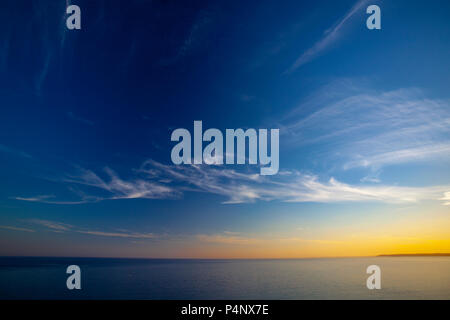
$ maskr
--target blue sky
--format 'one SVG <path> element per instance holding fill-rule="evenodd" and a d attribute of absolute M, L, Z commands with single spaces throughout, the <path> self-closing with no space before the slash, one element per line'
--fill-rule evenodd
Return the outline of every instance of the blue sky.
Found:
<path fill-rule="evenodd" d="M 263 257 L 263 247 L 272 246 L 272 256 L 281 257 L 326 255 L 363 254 L 344 245 L 348 235 L 374 237 L 369 253 L 394 249 L 375 239 L 393 238 L 392 242 L 407 243 L 413 234 L 442 245 L 424 249 L 450 249 L 448 235 L 450 194 L 450 117 L 449 76 L 450 30 L 447 1 L 302 1 L 243 3 L 224 1 L 194 1 L 187 4 L 152 1 L 37 1 L 2 1 L 0 13 L 0 194 L 0 239 L 2 255 L 60 255 L 174 257 Z M 280 128 L 280 173 L 274 176 L 260 176 L 256 166 L 175 166 L 170 162 L 171 132 L 178 127 L 193 130 L 193 120 L 202 120 L 204 128 Z M 81 6 L 83 29 L 74 31 L 65 29 L 65 6 L 70 3 Z M 372 3 L 381 6 L 382 30 L 367 30 L 365 8 Z"/>

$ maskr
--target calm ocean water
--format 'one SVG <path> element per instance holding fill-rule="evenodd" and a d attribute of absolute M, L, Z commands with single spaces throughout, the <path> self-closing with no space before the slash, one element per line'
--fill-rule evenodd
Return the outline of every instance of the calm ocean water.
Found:
<path fill-rule="evenodd" d="M 294 260 L 171 260 L 63 258 L 0 258 L 0 299 L 450 299 L 450 257 L 380 257 L 375 258 L 302 259 Z M 82 273 L 82 290 L 69 291 L 66 287 L 66 267 L 72 264 L 80 265 Z M 367 290 L 366 285 L 366 267 L 374 264 L 380 266 L 382 273 L 382 290 Z"/>

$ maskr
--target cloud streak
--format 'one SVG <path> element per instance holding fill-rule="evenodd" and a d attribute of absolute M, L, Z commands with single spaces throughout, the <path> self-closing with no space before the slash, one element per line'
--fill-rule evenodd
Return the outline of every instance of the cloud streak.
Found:
<path fill-rule="evenodd" d="M 76 232 L 83 234 L 98 236 L 105 237 L 127 238 L 140 239 L 153 239 L 158 238 L 158 236 L 152 233 L 146 233 L 124 232 L 114 232 L 92 231 L 85 231 L 79 230 Z"/>
<path fill-rule="evenodd" d="M 94 124 L 95 123 L 91 121 L 80 117 L 75 115 L 73 112 L 68 112 L 67 114 L 69 118 L 77 122 L 78 122 L 82 123 L 86 125 L 93 126 Z"/>
<path fill-rule="evenodd" d="M 359 0 L 335 25 L 335 26 L 329 29 L 324 32 L 324 36 L 311 47 L 301 54 L 291 66 L 283 73 L 291 73 L 303 65 L 311 61 L 329 47 L 330 45 L 338 40 L 343 27 L 348 20 L 369 1 L 365 0 Z"/>
<path fill-rule="evenodd" d="M 51 230 L 51 231 L 60 233 L 65 232 L 70 230 L 74 227 L 73 226 L 68 224 L 46 220 L 36 219 L 27 219 L 29 220 L 24 220 L 25 222 L 37 225 L 42 226 Z"/>
<path fill-rule="evenodd" d="M 377 91 L 366 89 L 349 81 L 337 81 L 318 91 L 280 120 L 280 130 L 284 141 L 292 149 L 302 153 L 302 148 L 313 149 L 314 161 L 321 161 L 326 164 L 332 163 L 334 169 L 342 172 L 356 168 L 366 168 L 370 173 L 357 184 L 337 180 L 330 172 L 324 177 L 298 170 L 284 170 L 274 177 L 261 176 L 249 166 L 239 166 L 239 171 L 229 166 L 187 165 L 168 165 L 149 159 L 138 168 L 130 171 L 125 179 L 107 166 L 99 173 L 78 167 L 74 174 L 64 176 L 59 182 L 66 184 L 77 198 L 69 200 L 55 199 L 54 195 L 43 195 L 32 197 L 17 196 L 16 200 L 54 204 L 80 204 L 106 200 L 141 199 L 181 199 L 186 192 L 197 192 L 216 195 L 223 198 L 222 203 L 227 204 L 248 203 L 260 201 L 307 202 L 365 202 L 412 203 L 429 200 L 449 202 L 441 197 L 450 190 L 450 185 L 419 186 L 413 187 L 383 184 L 380 178 L 381 168 L 396 164 L 450 160 L 450 100 L 426 98 L 421 90 L 412 88 L 387 91 Z"/>
<path fill-rule="evenodd" d="M 301 148 L 313 145 L 317 150 L 321 150 L 322 154 L 316 154 L 315 158 L 322 158 L 335 163 L 342 163 L 342 168 L 346 170 L 359 167 L 368 167 L 375 170 L 388 165 L 436 159 L 437 160 L 450 159 L 450 100 L 427 98 L 420 89 L 400 89 L 391 91 L 379 92 L 355 86 L 351 83 L 337 82 L 320 90 L 302 103 L 284 118 L 280 131 L 289 144 L 295 148 Z"/>
<path fill-rule="evenodd" d="M 174 64 L 187 55 L 200 43 L 199 38 L 205 37 L 205 33 L 207 33 L 208 29 L 207 27 L 212 23 L 212 12 L 207 10 L 201 10 L 190 28 L 186 36 L 183 40 L 181 44 L 177 49 L 176 53 L 172 56 L 167 58 L 162 59 L 160 62 L 161 65 L 166 66 Z"/>
<path fill-rule="evenodd" d="M 220 167 L 204 165 L 166 165 L 149 159 L 135 172 L 141 176 L 137 179 L 127 181 L 121 180 L 111 169 L 105 170 L 112 178 L 107 182 L 91 171 L 82 170 L 82 175 L 64 181 L 84 185 L 109 192 L 113 196 L 103 197 L 99 195 L 92 195 L 92 199 L 102 200 L 127 199 L 179 199 L 186 192 L 198 192 L 218 195 L 225 198 L 222 203 L 226 204 L 249 203 L 259 201 L 307 202 L 331 203 L 340 202 L 375 202 L 398 203 L 413 203 L 426 200 L 439 200 L 446 191 L 450 190 L 450 186 L 445 185 L 437 186 L 412 187 L 381 185 L 351 184 L 341 182 L 334 178 L 322 181 L 316 175 L 303 173 L 295 170 L 278 175 L 269 177 L 249 172 L 244 173 Z M 48 202 L 45 198 L 40 197 L 32 198 L 17 198 L 19 200 L 42 202 Z M 67 204 L 71 202 L 61 201 L 60 204 Z"/>
<path fill-rule="evenodd" d="M 245 245 L 258 243 L 260 241 L 259 239 L 242 236 L 236 233 L 223 232 L 225 233 L 213 234 L 210 235 L 206 234 L 199 234 L 194 237 L 200 242 L 213 243 L 222 244 L 235 245 L 233 244 L 241 245 Z"/>
<path fill-rule="evenodd" d="M 353 202 L 374 201 L 392 203 L 401 203 L 416 202 L 424 200 L 437 200 L 442 193 L 448 190 L 450 186 L 414 187 L 405 187 L 380 185 L 376 186 L 366 185 L 353 185 L 344 183 L 332 178 L 327 181 L 320 181 L 317 176 L 296 171 L 273 177 L 265 177 L 250 173 L 240 173 L 230 169 L 219 169 L 208 166 L 170 166 L 161 164 L 154 161 L 147 161 L 140 171 L 147 172 L 152 176 L 163 177 L 185 183 L 184 189 L 194 191 L 206 192 L 224 196 L 228 199 L 222 202 L 227 204 L 277 200 L 287 202 Z"/>
<path fill-rule="evenodd" d="M 330 239 L 312 239 L 296 237 L 284 237 L 272 236 L 264 237 L 260 236 L 256 237 L 235 232 L 232 233 L 228 232 L 221 232 L 223 233 L 209 234 L 199 234 L 194 237 L 199 242 L 216 244 L 223 245 L 264 245 L 278 243 L 281 245 L 285 245 L 287 243 L 308 243 L 325 244 L 327 245 L 332 244 L 332 245 L 345 243 L 345 241 L 336 240 Z"/>
<path fill-rule="evenodd" d="M 443 205 L 450 206 L 450 192 L 445 192 L 443 197 L 438 200 L 440 200 L 444 201 Z"/>
<path fill-rule="evenodd" d="M 13 149 L 4 145 L 0 144 L 0 152 L 1 152 L 25 158 L 31 159 L 33 157 L 25 152 L 19 150 Z"/>
<path fill-rule="evenodd" d="M 450 143 L 444 143 L 428 146 L 424 146 L 409 148 L 370 155 L 363 158 L 350 161 L 343 167 L 346 169 L 357 167 L 381 166 L 402 163 L 413 161 L 418 161 L 426 159 L 443 157 L 450 157 Z"/>
<path fill-rule="evenodd" d="M 72 225 L 60 222 L 47 220 L 37 219 L 27 219 L 22 221 L 29 224 L 36 225 L 46 228 L 53 232 L 59 233 L 63 233 L 70 232 L 94 236 L 107 237 L 119 238 L 142 239 L 155 239 L 160 237 L 159 235 L 152 233 L 144 233 L 134 232 L 127 230 L 122 229 L 111 232 L 112 231 L 90 230 L 83 229 Z M 8 229 L 18 231 L 23 231 L 34 232 L 34 230 L 23 228 L 12 227 L 6 226 L 0 226 L 0 228 Z"/>
<path fill-rule="evenodd" d="M 15 231 L 28 232 L 35 232 L 34 230 L 26 228 L 16 227 L 12 226 L 8 226 L 0 225 L 0 228 L 3 229 Z"/>
<path fill-rule="evenodd" d="M 21 201 L 30 202 L 34 202 L 50 204 L 72 205 L 82 204 L 92 202 L 96 202 L 102 200 L 101 198 L 89 196 L 82 196 L 81 200 L 73 201 L 67 201 L 51 200 L 55 198 L 57 198 L 53 195 L 37 195 L 39 196 L 29 197 L 23 197 L 21 196 L 13 197 L 13 199 Z"/>
<path fill-rule="evenodd" d="M 98 200 L 111 199 L 134 199 L 138 198 L 153 199 L 175 198 L 181 194 L 176 189 L 155 181 L 146 180 L 139 178 L 131 180 L 123 180 L 114 171 L 109 168 L 105 168 L 104 171 L 109 179 L 104 179 L 92 171 L 81 168 L 79 168 L 79 174 L 65 178 L 64 181 L 66 182 L 84 185 L 103 190 L 109 193 L 109 196 L 103 197 L 93 197 Z"/>

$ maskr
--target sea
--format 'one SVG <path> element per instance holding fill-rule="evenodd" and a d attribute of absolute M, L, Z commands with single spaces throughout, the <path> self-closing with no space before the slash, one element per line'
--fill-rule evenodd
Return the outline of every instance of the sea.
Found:
<path fill-rule="evenodd" d="M 393 257 L 347 258 L 240 260 L 157 259 L 76 258 L 18 257 L 0 257 L 0 299 L 140 299 L 182 299 L 196 300 L 213 299 L 250 299 L 254 300 L 285 299 L 291 300 L 308 299 L 450 299 L 450 257 Z M 81 290 L 69 290 L 65 282 L 70 275 L 66 273 L 68 265 L 79 265 L 81 272 Z M 381 271 L 381 289 L 369 290 L 366 285 L 367 278 L 371 275 L 366 273 L 367 266 L 378 265 Z"/>

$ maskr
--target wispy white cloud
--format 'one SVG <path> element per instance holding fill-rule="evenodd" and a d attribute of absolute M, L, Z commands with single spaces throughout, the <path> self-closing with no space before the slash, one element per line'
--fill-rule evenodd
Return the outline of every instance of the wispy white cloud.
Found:
<path fill-rule="evenodd" d="M 343 27 L 346 23 L 358 10 L 362 9 L 364 5 L 368 3 L 368 0 L 359 0 L 334 26 L 329 29 L 325 31 L 323 37 L 318 41 L 310 48 L 300 55 L 290 68 L 285 71 L 285 73 L 290 73 L 294 71 L 303 65 L 307 63 L 313 59 L 329 47 L 330 45 L 338 40 L 342 31 Z"/>
<path fill-rule="evenodd" d="M 155 239 L 161 236 L 153 233 L 147 233 L 135 232 L 123 229 L 119 230 L 112 231 L 90 230 L 80 228 L 70 224 L 54 221 L 38 219 L 26 219 L 21 221 L 26 223 L 40 226 L 49 229 L 53 232 L 62 233 L 66 232 L 70 232 L 88 235 L 104 237 L 126 238 L 139 239 Z M 2 228 L 20 231 L 25 231 L 34 232 L 34 230 L 23 228 L 12 227 L 6 226 L 0 226 Z"/>
<path fill-rule="evenodd" d="M 229 198 L 225 203 L 237 203 L 244 202 L 243 199 L 256 200 L 259 196 L 244 182 L 252 182 L 263 179 L 258 173 L 241 173 L 231 169 L 225 169 L 221 167 L 217 167 L 204 165 L 193 165 L 185 166 L 165 165 L 152 160 L 147 160 L 141 167 L 139 171 L 148 174 L 148 178 L 169 178 L 169 181 L 174 181 L 179 185 L 178 189 L 205 192 L 225 196 Z M 180 182 L 185 184 L 180 186 Z"/>
<path fill-rule="evenodd" d="M 342 244 L 346 242 L 344 241 L 337 240 L 319 239 L 311 239 L 296 237 L 292 237 L 288 238 L 285 238 L 277 239 L 284 242 L 304 242 L 308 243 L 325 244 Z"/>
<path fill-rule="evenodd" d="M 73 227 L 72 225 L 64 223 L 47 220 L 37 219 L 28 219 L 23 221 L 25 221 L 25 222 L 45 227 L 53 231 L 54 232 L 59 232 L 59 233 L 68 231 L 72 229 Z"/>
<path fill-rule="evenodd" d="M 241 235 L 238 233 L 222 232 L 224 233 L 212 234 L 199 234 L 195 236 L 196 240 L 203 242 L 211 243 L 226 244 L 236 244 L 240 245 L 249 244 L 254 244 L 260 241 L 260 239 L 250 237 Z"/>
<path fill-rule="evenodd" d="M 342 163 L 342 169 L 348 169 L 358 167 L 368 167 L 375 172 L 381 167 L 392 164 L 414 162 L 433 159 L 450 159 L 450 101 L 443 99 L 428 99 L 420 89 L 402 89 L 384 92 L 375 91 L 349 84 L 337 82 L 334 86 L 330 85 L 320 90 L 302 103 L 283 120 L 280 132 L 284 134 L 284 139 L 292 146 L 296 147 L 313 146 L 318 150 L 322 150 L 322 155 L 315 155 L 336 163 Z"/>
<path fill-rule="evenodd" d="M 36 83 L 35 81 L 36 91 L 37 95 L 40 96 L 42 95 L 43 86 L 49 72 L 50 64 L 50 63 L 52 59 L 52 53 L 48 52 L 45 57 L 40 70 L 36 77 Z"/>
<path fill-rule="evenodd" d="M 365 176 L 359 180 L 362 182 L 368 182 L 375 183 L 379 183 L 381 182 L 381 178 L 380 180 L 379 176 L 381 172 L 382 171 L 378 170 L 374 172 L 372 172 L 366 176 Z"/>
<path fill-rule="evenodd" d="M 450 192 L 445 192 L 443 197 L 438 200 L 440 200 L 444 201 L 443 205 L 450 205 Z"/>
<path fill-rule="evenodd" d="M 133 199 L 137 198 L 156 199 L 173 198 L 178 196 L 181 194 L 176 189 L 155 181 L 141 179 L 139 178 L 127 181 L 120 178 L 114 171 L 109 168 L 105 168 L 104 170 L 109 180 L 104 180 L 92 171 L 81 168 L 79 168 L 79 174 L 67 177 L 63 180 L 67 182 L 85 185 L 93 187 L 106 191 L 111 195 L 104 197 L 100 197 L 97 199 Z"/>
<path fill-rule="evenodd" d="M 240 167 L 238 171 L 227 166 L 189 165 L 166 165 L 153 160 L 145 161 L 139 168 L 127 173 L 128 179 L 122 179 L 113 169 L 105 168 L 101 174 L 80 167 L 75 174 L 65 176 L 61 181 L 69 186 L 77 185 L 84 190 L 75 192 L 80 199 L 73 201 L 57 200 L 48 195 L 33 197 L 16 197 L 17 200 L 59 204 L 77 204 L 104 200 L 127 199 L 179 199 L 187 192 L 199 192 L 217 195 L 223 198 L 225 204 L 246 203 L 260 201 L 309 202 L 340 202 L 344 201 L 361 202 L 373 201 L 391 203 L 413 203 L 426 200 L 439 201 L 444 193 L 450 190 L 447 184 L 413 187 L 383 184 L 380 175 L 383 167 L 394 164 L 433 160 L 438 161 L 450 161 L 450 100 L 430 99 L 419 89 L 404 89 L 382 92 L 362 88 L 351 81 L 339 82 L 320 90 L 281 120 L 280 124 L 283 140 L 292 149 L 314 146 L 314 158 L 325 163 L 330 163 L 341 172 L 355 168 L 366 168 L 370 171 L 357 184 L 340 181 L 328 172 L 326 176 L 320 177 L 314 174 L 296 170 L 283 170 L 274 177 L 261 176 L 246 166 Z"/>
<path fill-rule="evenodd" d="M 422 146 L 414 148 L 408 148 L 400 150 L 390 151 L 382 153 L 369 155 L 361 158 L 352 160 L 345 164 L 344 168 L 347 169 L 355 167 L 384 166 L 383 165 L 402 163 L 433 158 L 438 158 L 443 156 L 450 159 L 450 142 L 448 143 L 444 143 L 428 146 Z"/>
<path fill-rule="evenodd" d="M 212 16 L 213 12 L 208 10 L 201 10 L 189 29 L 187 34 L 178 48 L 176 52 L 173 56 L 162 59 L 160 62 L 161 65 L 170 65 L 175 63 L 179 60 L 186 56 L 191 51 L 200 43 L 199 39 L 204 38 L 205 34 L 208 30 L 207 26 L 209 26 L 213 20 Z"/>
<path fill-rule="evenodd" d="M 329 244 L 341 244 L 346 242 L 332 239 L 314 239 L 298 237 L 263 236 L 261 235 L 256 236 L 245 234 L 237 233 L 229 234 L 225 232 L 220 233 L 210 234 L 201 234 L 195 235 L 195 239 L 200 242 L 227 245 L 249 245 L 275 243 L 283 244 L 290 243 L 306 243 Z"/>
<path fill-rule="evenodd" d="M 450 189 L 449 185 L 417 187 L 394 186 L 386 185 L 349 184 L 331 178 L 322 182 L 317 175 L 303 173 L 295 170 L 285 174 L 269 177 L 250 172 L 239 172 L 221 167 L 202 165 L 167 165 L 148 159 L 135 173 L 142 175 L 139 179 L 127 181 L 121 180 L 112 171 L 106 170 L 113 178 L 107 182 L 91 171 L 84 170 L 82 175 L 65 181 L 89 186 L 108 191 L 112 196 L 107 197 L 91 196 L 95 199 L 135 199 L 139 198 L 152 199 L 160 199 L 179 198 L 186 192 L 197 192 L 213 194 L 223 197 L 222 203 L 227 204 L 247 203 L 259 201 L 308 202 L 365 202 L 412 203 L 427 200 L 437 200 Z M 47 200 L 37 197 L 32 200 L 43 202 Z M 69 203 L 63 201 L 59 203 Z"/>
<path fill-rule="evenodd" d="M 8 226 L 0 225 L 0 226 L 1 229 L 5 229 L 14 231 L 29 232 L 35 232 L 35 231 L 31 229 L 18 227 L 12 226 Z"/>
<path fill-rule="evenodd" d="M 35 40 L 37 48 L 41 48 L 42 54 L 34 57 L 37 66 L 33 75 L 34 79 L 34 88 L 36 95 L 41 96 L 43 93 L 44 86 L 50 73 L 58 62 L 62 66 L 64 59 L 64 51 L 66 36 L 68 30 L 66 26 L 66 9 L 72 2 L 67 0 L 56 3 L 31 3 L 31 9 L 37 20 L 40 21 L 40 32 L 36 33 L 33 27 L 28 28 L 31 33 L 27 35 Z M 29 19 L 28 23 L 34 23 L 35 19 Z"/>
<path fill-rule="evenodd" d="M 95 123 L 87 119 L 85 119 L 76 115 L 72 112 L 68 112 L 67 114 L 69 118 L 73 120 L 87 125 L 91 126 L 95 125 L 93 124 Z"/>
<path fill-rule="evenodd" d="M 256 98 L 255 96 L 246 94 L 242 94 L 241 96 L 240 94 L 240 100 L 244 102 L 249 102 L 255 100 Z"/>
<path fill-rule="evenodd" d="M 13 197 L 13 199 L 21 201 L 32 202 L 44 203 L 48 204 L 52 204 L 71 205 L 82 204 L 90 202 L 96 202 L 102 200 L 102 199 L 97 197 L 91 196 L 82 196 L 81 200 L 71 201 L 64 201 L 56 200 L 56 197 L 53 195 L 37 195 L 39 196 L 28 197 L 16 196 L 18 197 Z"/>
<path fill-rule="evenodd" d="M 12 198 L 22 201 L 45 203 L 50 204 L 73 205 L 97 202 L 105 200 L 132 199 L 136 199 L 140 198 L 147 199 L 173 199 L 181 196 L 182 192 L 176 188 L 168 185 L 166 181 L 160 179 L 150 180 L 151 179 L 136 178 L 128 180 L 121 179 L 114 171 L 109 168 L 104 169 L 107 179 L 102 178 L 97 174 L 92 171 L 82 168 L 78 168 L 76 174 L 68 175 L 61 180 L 62 183 L 85 186 L 90 188 L 85 192 L 83 192 L 71 187 L 68 188 L 73 194 L 79 198 L 75 200 L 64 200 L 58 199 L 53 195 L 41 195 L 30 197 L 17 196 Z"/>
<path fill-rule="evenodd" d="M 32 158 L 32 156 L 25 152 L 8 147 L 4 145 L 0 144 L 0 152 L 7 153 L 16 156 L 27 158 Z"/>
<path fill-rule="evenodd" d="M 46 200 L 47 199 L 54 197 L 53 195 L 37 195 L 39 196 L 29 197 L 14 197 L 14 199 L 23 201 L 32 202 L 42 202 Z"/>
<path fill-rule="evenodd" d="M 152 233 L 147 233 L 125 232 L 109 232 L 99 231 L 87 230 L 89 231 L 83 230 L 77 230 L 78 233 L 91 235 L 105 237 L 127 238 L 140 239 L 153 239 L 158 238 L 158 235 L 156 235 Z"/>
<path fill-rule="evenodd" d="M 178 55 L 180 56 L 184 56 L 190 49 L 197 40 L 197 38 L 201 30 L 206 26 L 212 21 L 210 12 L 209 12 L 205 10 L 204 11 L 200 11 L 199 14 L 191 28 L 190 28 L 189 32 L 182 45 L 179 49 Z"/>
<path fill-rule="evenodd" d="M 332 178 L 324 182 L 319 180 L 317 176 L 294 171 L 290 174 L 271 177 L 264 177 L 249 173 L 239 173 L 229 169 L 219 169 L 208 166 L 170 166 L 161 164 L 154 161 L 147 161 L 141 170 L 149 173 L 154 177 L 168 176 L 174 181 L 186 183 L 185 190 L 206 192 L 220 195 L 229 198 L 223 202 L 228 204 L 261 201 L 310 202 L 376 201 L 392 203 L 415 202 L 426 200 L 437 200 L 444 191 L 448 190 L 449 186 L 411 187 L 380 185 L 375 186 L 362 184 L 354 185 L 344 183 Z"/>

